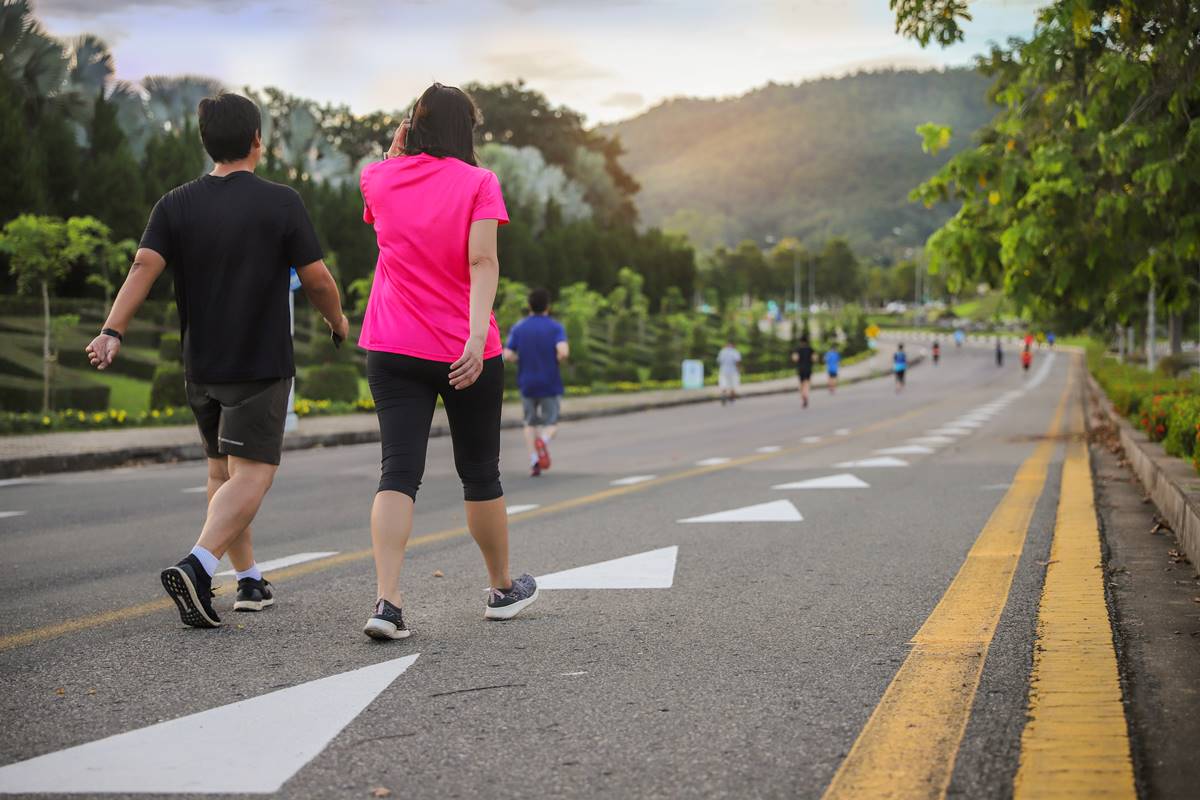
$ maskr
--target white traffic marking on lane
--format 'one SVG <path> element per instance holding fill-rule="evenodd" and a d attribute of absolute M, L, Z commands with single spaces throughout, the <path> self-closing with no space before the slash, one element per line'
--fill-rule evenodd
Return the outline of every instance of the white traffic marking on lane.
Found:
<path fill-rule="evenodd" d="M 782 449 L 781 446 L 775 445 L 770 445 L 757 448 L 755 452 L 762 453 L 774 453 L 778 452 Z"/>
<path fill-rule="evenodd" d="M 791 522 L 802 521 L 803 517 L 793 503 L 787 500 L 780 500 L 678 520 L 681 523 L 715 523 L 738 522 Z"/>
<path fill-rule="evenodd" d="M 869 488 L 869 484 L 851 473 L 843 473 L 776 485 L 771 488 L 778 490 L 801 489 L 842 489 Z"/>
<path fill-rule="evenodd" d="M 695 466 L 714 466 L 728 463 L 731 459 L 727 457 L 711 457 L 695 462 Z"/>
<path fill-rule="evenodd" d="M 964 419 L 960 419 L 953 423 L 956 427 L 975 428 L 981 427 L 984 423 L 976 420 Z"/>
<path fill-rule="evenodd" d="M 318 552 L 305 552 L 266 561 L 257 564 L 261 572 L 266 572 L 335 555 L 338 551 L 322 551 Z M 217 576 L 228 576 L 235 575 L 236 571 L 232 569 L 217 573 Z"/>
<path fill-rule="evenodd" d="M 12 511 L 0 511 L 0 519 L 16 517 L 22 516 L 27 514 L 28 512 L 24 510 L 16 510 Z"/>
<path fill-rule="evenodd" d="M 669 588 L 673 583 L 679 546 L 672 546 L 574 568 L 542 576 L 536 578 L 539 589 L 555 590 Z"/>
<path fill-rule="evenodd" d="M 906 467 L 910 464 L 903 460 L 889 456 L 882 456 L 838 463 L 833 466 L 840 468 L 865 468 L 888 467 Z"/>
<path fill-rule="evenodd" d="M 310 761 L 419 657 L 415 654 L 309 682 L 5 766 L 0 768 L 0 793 L 195 793 L 212 794 L 273 793 Z M 257 737 L 252 748 L 235 731 L 271 732 Z"/>
<path fill-rule="evenodd" d="M 834 431 L 834 435 L 841 436 L 848 436 L 851 431 L 849 428 L 840 428 Z"/>
<path fill-rule="evenodd" d="M 511 516 L 527 512 L 539 508 L 540 504 L 516 504 L 507 507 L 507 514 Z"/>
<path fill-rule="evenodd" d="M 50 482 L 46 479 L 26 478 L 13 478 L 11 479 L 4 479 L 0 480 L 0 487 L 4 487 L 26 485 L 45 483 Z"/>
<path fill-rule="evenodd" d="M 186 493 L 207 493 L 207 486 L 200 486 L 198 487 L 193 487 L 181 489 L 181 492 Z"/>
<path fill-rule="evenodd" d="M 979 488 L 982 490 L 998 490 L 1007 489 L 1012 485 L 1009 483 L 998 483 L 994 484 L 983 485 Z"/>
<path fill-rule="evenodd" d="M 1054 361 L 1055 357 L 1055 353 L 1051 352 L 1047 357 L 1040 368 L 1036 371 L 1034 377 L 1027 383 L 1022 391 L 1029 391 L 1038 387 L 1046 378 L 1049 374 L 1050 368 Z"/>
<path fill-rule="evenodd" d="M 972 433 L 973 431 L 969 429 L 950 426 L 941 428 L 931 429 L 927 432 L 933 435 L 939 435 L 957 436 L 966 435 Z"/>
<path fill-rule="evenodd" d="M 928 454 L 935 452 L 933 448 L 917 445 L 903 445 L 874 450 L 875 453 L 881 455 Z"/>
<path fill-rule="evenodd" d="M 935 445 L 942 445 L 952 443 L 955 441 L 952 437 L 931 435 L 932 436 L 912 437 L 906 441 L 916 444 Z"/>
<path fill-rule="evenodd" d="M 801 441 L 807 444 L 816 443 L 820 441 L 822 437 L 813 435 L 803 437 Z"/>
<path fill-rule="evenodd" d="M 647 475 L 635 475 L 615 480 L 610 483 L 611 486 L 627 486 L 634 485 L 656 479 L 657 475 L 645 474 Z"/>

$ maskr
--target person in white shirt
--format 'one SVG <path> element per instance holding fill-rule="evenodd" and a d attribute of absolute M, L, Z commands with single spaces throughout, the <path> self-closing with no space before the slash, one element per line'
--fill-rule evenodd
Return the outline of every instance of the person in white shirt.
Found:
<path fill-rule="evenodd" d="M 736 391 L 740 386 L 740 376 L 742 356 L 730 339 L 717 355 L 718 371 L 718 383 L 721 393 L 721 399 L 722 405 L 733 402 L 736 398 Z"/>

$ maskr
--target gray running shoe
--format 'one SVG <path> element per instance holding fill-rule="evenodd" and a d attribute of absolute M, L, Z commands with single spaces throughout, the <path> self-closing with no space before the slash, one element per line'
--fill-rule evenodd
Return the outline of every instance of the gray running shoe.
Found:
<path fill-rule="evenodd" d="M 528 574 L 523 574 L 512 581 L 512 587 L 506 592 L 494 588 L 488 589 L 489 595 L 485 613 L 485 619 L 504 620 L 513 618 L 538 598 L 538 589 L 535 579 Z"/>
<path fill-rule="evenodd" d="M 381 597 L 377 602 L 374 613 L 368 620 L 363 631 L 368 637 L 378 640 L 390 640 L 403 639 L 409 637 L 411 633 L 403 619 L 402 610 Z"/>

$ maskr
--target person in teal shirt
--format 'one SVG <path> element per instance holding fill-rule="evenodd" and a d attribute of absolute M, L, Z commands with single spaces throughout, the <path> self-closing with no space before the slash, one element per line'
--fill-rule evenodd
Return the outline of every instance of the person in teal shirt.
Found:
<path fill-rule="evenodd" d="M 835 345 L 827 350 L 824 356 L 824 361 L 827 373 L 828 385 L 831 394 L 835 393 L 837 385 L 840 363 L 840 353 Z"/>

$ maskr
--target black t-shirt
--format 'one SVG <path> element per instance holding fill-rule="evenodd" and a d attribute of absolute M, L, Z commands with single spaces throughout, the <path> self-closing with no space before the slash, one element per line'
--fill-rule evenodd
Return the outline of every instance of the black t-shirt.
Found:
<path fill-rule="evenodd" d="M 289 267 L 301 267 L 321 259 L 323 254 L 314 229 L 297 191 L 242 170 L 223 177 L 204 176 L 170 191 L 155 205 L 139 246 L 157 251 L 174 271 L 175 294 L 180 320 L 186 378 L 199 383 L 237 382 L 291 377 L 295 373 L 289 313 Z"/>
<path fill-rule="evenodd" d="M 797 359 L 796 366 L 798 373 L 802 375 L 811 375 L 813 367 L 813 360 L 814 352 L 810 345 L 802 345 L 793 351 L 793 356 Z"/>

